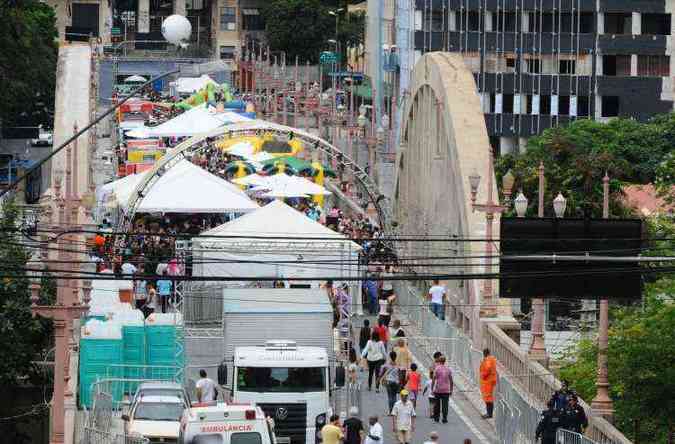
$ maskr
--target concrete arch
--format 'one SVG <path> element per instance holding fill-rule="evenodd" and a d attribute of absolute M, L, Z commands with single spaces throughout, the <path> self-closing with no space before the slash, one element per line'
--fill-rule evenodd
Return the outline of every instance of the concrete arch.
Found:
<path fill-rule="evenodd" d="M 394 217 L 401 235 L 424 235 L 448 238 L 485 237 L 485 215 L 472 210 L 469 176 L 475 170 L 482 176 L 476 200 L 481 203 L 486 200 L 489 165 L 489 140 L 473 75 L 465 66 L 460 55 L 437 52 L 424 55 L 413 68 L 408 99 L 403 111 L 400 148 L 398 152 L 394 196 Z M 448 282 L 449 294 L 458 296 L 454 302 L 465 306 L 454 314 L 456 321 L 470 332 L 477 325 L 480 281 Z M 485 243 L 411 242 L 404 254 L 418 256 L 451 256 L 482 255 Z M 479 273 L 484 271 L 478 260 L 456 259 L 458 265 L 470 262 L 470 266 L 429 267 L 424 272 L 453 273 L 461 270 L 465 273 Z"/>
<path fill-rule="evenodd" d="M 131 196 L 128 207 L 124 215 L 118 223 L 118 232 L 127 232 L 130 228 L 136 212 L 143 198 L 165 172 L 185 157 L 188 152 L 200 151 L 206 147 L 193 148 L 207 138 L 226 135 L 237 136 L 252 135 L 260 131 L 280 135 L 288 135 L 292 133 L 294 137 L 304 141 L 306 146 L 311 147 L 322 156 L 324 161 L 335 159 L 343 164 L 346 171 L 354 177 L 355 182 L 359 184 L 376 210 L 378 222 L 381 227 L 385 227 L 388 216 L 384 207 L 380 204 L 382 200 L 377 186 L 366 172 L 359 167 L 356 162 L 347 156 L 337 148 L 321 138 L 299 129 L 264 121 L 253 121 L 228 125 L 206 133 L 191 137 L 181 143 L 159 161 L 155 165 L 141 182 L 137 186 Z"/>

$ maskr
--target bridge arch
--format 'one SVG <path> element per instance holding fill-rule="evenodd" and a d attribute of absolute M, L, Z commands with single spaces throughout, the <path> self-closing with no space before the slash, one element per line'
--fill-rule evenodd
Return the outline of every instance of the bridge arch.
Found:
<path fill-rule="evenodd" d="M 426 54 L 417 62 L 412 72 L 410 87 L 403 113 L 399 150 L 397 154 L 394 196 L 394 218 L 400 235 L 458 238 L 485 237 L 485 215 L 472 210 L 470 186 L 468 176 L 476 170 L 482 177 L 476 201 L 483 204 L 487 195 L 490 148 L 483 114 L 473 75 L 464 65 L 461 55 L 448 53 L 435 52 Z M 456 296 L 452 302 L 462 308 L 452 313 L 456 322 L 473 335 L 478 324 L 481 281 L 454 282 L 448 282 L 449 293 Z M 404 255 L 425 257 L 481 255 L 484 251 L 484 242 L 430 242 L 408 242 Z M 482 259 L 469 260 L 457 258 L 451 272 L 478 273 L 483 272 Z M 425 272 L 448 273 L 448 260 L 443 260 L 445 267 L 428 267 Z"/>
<path fill-rule="evenodd" d="M 227 125 L 209 132 L 191 137 L 178 145 L 169 153 L 159 160 L 133 191 L 124 215 L 118 223 L 118 232 L 125 232 L 129 231 L 136 212 L 143 198 L 165 172 L 170 168 L 186 157 L 187 153 L 193 153 L 207 149 L 206 145 L 202 146 L 201 142 L 209 138 L 223 136 L 233 137 L 257 134 L 261 132 L 284 136 L 292 136 L 304 142 L 305 148 L 309 147 L 319 153 L 323 161 L 330 161 L 334 160 L 343 166 L 349 177 L 353 177 L 356 184 L 360 186 L 368 200 L 375 207 L 378 225 L 386 229 L 389 216 L 385 207 L 381 205 L 383 197 L 378 191 L 378 187 L 371 178 L 353 159 L 325 140 L 312 134 L 299 129 L 264 121 L 252 121 Z"/>

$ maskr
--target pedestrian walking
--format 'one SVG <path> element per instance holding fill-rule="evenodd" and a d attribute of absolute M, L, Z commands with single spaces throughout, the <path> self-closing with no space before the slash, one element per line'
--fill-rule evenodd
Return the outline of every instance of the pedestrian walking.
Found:
<path fill-rule="evenodd" d="M 396 401 L 391 411 L 393 431 L 396 435 L 400 444 L 407 444 L 411 443 L 412 434 L 415 429 L 415 421 L 416 413 L 413 403 L 408 398 L 409 393 L 405 389 L 400 391 L 400 400 Z"/>
<path fill-rule="evenodd" d="M 147 289 L 148 285 L 145 280 L 136 281 L 135 286 L 134 299 L 136 308 L 142 311 L 144 306 L 146 305 L 147 299 Z"/>
<path fill-rule="evenodd" d="M 404 386 L 406 381 L 406 376 L 409 369 L 413 361 L 412 354 L 408 348 L 406 344 L 406 340 L 402 338 L 399 338 L 396 346 L 393 350 L 396 354 L 396 364 L 399 369 L 400 386 Z"/>
<path fill-rule="evenodd" d="M 373 376 L 375 376 L 376 390 L 379 393 L 380 384 L 379 371 L 384 362 L 386 353 L 384 345 L 376 331 L 373 331 L 370 339 L 362 351 L 362 357 L 366 359 L 368 366 L 368 391 L 371 391 Z"/>
<path fill-rule="evenodd" d="M 451 370 L 446 365 L 446 358 L 442 355 L 439 359 L 439 363 L 434 367 L 433 382 L 433 391 L 435 400 L 433 420 L 438 423 L 440 415 L 442 415 L 442 422 L 447 424 L 448 408 L 449 398 L 452 394 L 454 386 Z"/>
<path fill-rule="evenodd" d="M 157 287 L 160 301 L 161 305 L 162 313 L 166 313 L 168 300 L 171 294 L 172 288 L 172 282 L 167 279 L 167 270 L 164 270 L 163 274 L 163 278 L 157 281 Z"/>
<path fill-rule="evenodd" d="M 438 444 L 439 440 L 439 437 L 438 432 L 434 431 L 433 431 L 429 433 L 429 438 L 428 440 L 423 443 L 425 444 Z"/>
<path fill-rule="evenodd" d="M 430 309 L 438 319 L 445 320 L 445 303 L 447 300 L 447 291 L 444 286 L 440 285 L 439 280 L 435 279 L 437 280 L 433 280 L 433 284 L 428 291 L 428 295 L 430 303 Z"/>
<path fill-rule="evenodd" d="M 401 326 L 401 320 L 397 319 L 393 321 L 392 326 L 389 333 L 391 338 L 399 338 L 404 337 L 406 336 L 404 331 Z"/>
<path fill-rule="evenodd" d="M 557 429 L 563 426 L 563 419 L 561 416 L 561 412 L 555 409 L 555 404 L 553 400 L 549 400 L 547 404 L 547 410 L 543 411 L 535 433 L 535 440 L 541 439 L 541 444 L 555 444 L 556 440 L 556 435 Z"/>
<path fill-rule="evenodd" d="M 358 417 L 359 413 L 359 409 L 353 405 L 349 410 L 350 417 L 343 422 L 345 435 L 344 444 L 361 444 L 362 441 L 365 435 L 364 427 L 362 422 L 360 418 Z"/>
<path fill-rule="evenodd" d="M 571 431 L 578 433 L 583 434 L 585 429 L 588 427 L 588 420 L 585 411 L 581 405 L 579 405 L 577 396 L 573 394 L 569 396 L 567 408 L 563 411 L 564 420 L 563 421 L 563 427 Z"/>
<path fill-rule="evenodd" d="M 216 383 L 212 379 L 208 378 L 207 373 L 204 369 L 199 370 L 200 378 L 196 384 L 196 390 L 197 398 L 198 402 L 209 402 L 213 401 L 217 399 L 217 394 Z"/>
<path fill-rule="evenodd" d="M 386 349 L 387 347 L 389 336 L 388 328 L 382 319 L 378 319 L 378 324 L 373 330 L 377 332 Z"/>
<path fill-rule="evenodd" d="M 399 370 L 396 362 L 397 354 L 392 350 L 389 355 L 389 361 L 384 365 L 382 367 L 380 371 L 380 380 L 386 387 L 388 398 L 388 412 L 391 412 L 400 391 L 400 383 Z"/>
<path fill-rule="evenodd" d="M 479 370 L 480 380 L 480 389 L 482 398 L 486 406 L 486 414 L 481 416 L 484 419 L 488 419 L 493 417 L 494 403 L 494 390 L 498 380 L 496 359 L 490 354 L 490 349 L 486 348 L 483 351 L 484 358 L 481 362 Z"/>
<path fill-rule="evenodd" d="M 143 310 L 144 314 L 146 318 L 158 310 L 159 306 L 158 298 L 157 293 L 154 287 L 149 283 L 147 295 L 146 304 Z"/>
<path fill-rule="evenodd" d="M 554 408 L 561 411 L 566 409 L 568 405 L 568 399 L 575 393 L 569 387 L 569 382 L 566 380 L 562 380 L 562 384 L 561 389 L 557 390 L 552 396 L 552 400 L 554 401 Z"/>
<path fill-rule="evenodd" d="M 410 366 L 410 370 L 407 374 L 405 389 L 410 393 L 410 399 L 415 407 L 417 409 L 417 401 L 419 394 L 421 383 L 421 374 L 416 363 L 412 363 Z"/>
<path fill-rule="evenodd" d="M 378 310 L 378 285 L 374 274 L 369 274 L 368 279 L 364 282 L 364 286 L 367 299 L 367 307 L 370 315 L 376 315 Z"/>
<path fill-rule="evenodd" d="M 341 428 L 340 423 L 340 419 L 339 415 L 333 414 L 330 418 L 330 422 L 324 426 L 321 430 L 321 437 L 324 444 L 339 444 L 340 441 L 344 439 L 344 435 Z"/>
<path fill-rule="evenodd" d="M 363 351 L 367 343 L 371 336 L 370 320 L 364 318 L 363 325 L 360 331 L 359 338 L 359 351 Z"/>
<path fill-rule="evenodd" d="M 364 444 L 383 444 L 383 428 L 379 423 L 377 414 L 369 417 L 369 426 L 368 431 L 364 440 Z"/>

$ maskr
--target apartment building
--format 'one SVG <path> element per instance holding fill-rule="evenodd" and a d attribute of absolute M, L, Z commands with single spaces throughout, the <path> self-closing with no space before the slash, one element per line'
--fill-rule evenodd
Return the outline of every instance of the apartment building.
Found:
<path fill-rule="evenodd" d="M 540 133 L 547 128 L 566 124 L 578 118 L 608 119 L 619 116 L 645 121 L 655 114 L 673 111 L 673 84 L 671 75 L 675 70 L 671 56 L 674 24 L 671 15 L 675 6 L 675 0 L 414 0 L 414 17 L 396 17 L 401 21 L 408 20 L 412 24 L 410 49 L 414 51 L 413 62 L 427 51 L 461 52 L 468 67 L 473 71 L 481 98 L 489 135 L 497 153 L 509 153 L 524 147 L 527 138 Z"/>

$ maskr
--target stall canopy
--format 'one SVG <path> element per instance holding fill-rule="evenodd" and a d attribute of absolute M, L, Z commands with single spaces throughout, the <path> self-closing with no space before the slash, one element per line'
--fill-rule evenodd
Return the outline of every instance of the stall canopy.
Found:
<path fill-rule="evenodd" d="M 126 136 L 137 138 L 168 137 L 187 137 L 208 132 L 228 124 L 248 121 L 253 120 L 235 112 L 227 111 L 218 111 L 213 107 L 207 107 L 205 103 L 183 113 L 155 127 L 147 127 L 129 131 Z"/>
<path fill-rule="evenodd" d="M 307 195 L 330 195 L 331 193 L 322 186 L 314 183 L 302 177 L 294 176 L 289 176 L 283 173 L 279 173 L 272 176 L 262 176 L 254 174 L 238 179 L 234 179 L 233 182 L 244 185 L 250 185 L 254 187 L 252 191 L 258 191 L 265 190 L 271 193 L 268 197 L 304 197 Z"/>
<path fill-rule="evenodd" d="M 204 88 L 209 84 L 218 85 L 212 78 L 207 75 L 202 75 L 201 77 L 191 78 L 193 77 L 178 78 L 175 83 L 176 92 L 180 95 L 192 94 Z"/>
<path fill-rule="evenodd" d="M 320 277 L 330 276 L 339 278 L 358 275 L 358 257 L 361 247 L 356 243 L 333 231 L 280 201 L 273 201 L 268 205 L 215 228 L 204 233 L 202 237 L 193 239 L 194 274 L 198 276 L 261 277 L 277 277 L 281 279 L 293 277 L 307 279 L 306 284 L 316 287 L 320 282 L 310 280 Z M 229 284 L 245 285 L 249 283 L 237 281 Z M 355 285 L 353 295 L 357 294 L 359 285 Z"/>
<path fill-rule="evenodd" d="M 182 160 L 163 174 L 142 199 L 137 211 L 141 213 L 161 212 L 166 213 L 247 213 L 260 207 L 236 186 L 210 173 L 186 160 Z M 107 193 L 113 192 L 119 206 L 126 209 L 130 198 L 136 190 L 137 185 L 145 178 L 146 173 L 131 175 L 119 180 L 103 186 L 99 199 Z"/>

